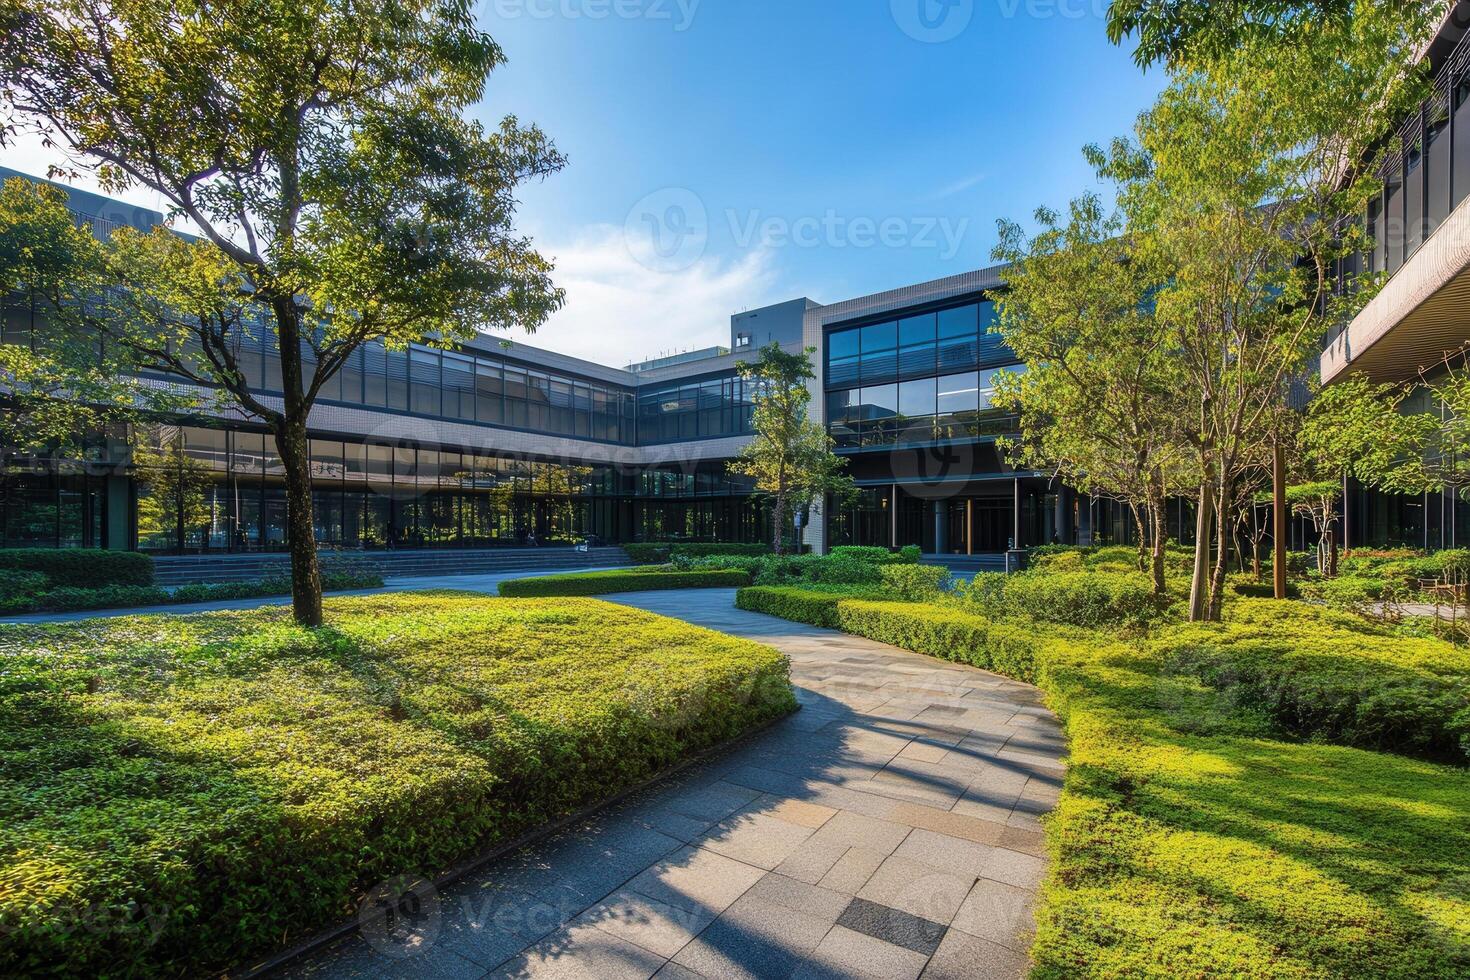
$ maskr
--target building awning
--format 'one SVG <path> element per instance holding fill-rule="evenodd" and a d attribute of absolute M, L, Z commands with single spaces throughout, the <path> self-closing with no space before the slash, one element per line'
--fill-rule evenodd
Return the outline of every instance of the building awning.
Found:
<path fill-rule="evenodd" d="M 1413 378 L 1470 342 L 1470 197 L 1466 198 L 1399 270 L 1338 337 L 1327 345 L 1320 360 L 1323 383 L 1362 373 L 1376 381 L 1401 381 Z"/>

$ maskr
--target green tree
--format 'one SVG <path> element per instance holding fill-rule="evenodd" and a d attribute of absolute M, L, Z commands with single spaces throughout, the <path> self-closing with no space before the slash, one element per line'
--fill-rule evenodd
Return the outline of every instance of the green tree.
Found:
<path fill-rule="evenodd" d="M 856 492 L 851 479 L 843 472 L 847 461 L 833 453 L 833 441 L 822 426 L 808 417 L 811 392 L 807 383 L 815 378 L 810 358 L 815 348 L 798 353 L 785 352 L 775 341 L 760 350 L 758 362 L 741 362 L 737 367 L 753 394 L 754 407 L 752 425 L 755 436 L 729 465 L 730 473 L 754 479 L 756 488 L 770 499 L 772 508 L 772 546 L 778 555 L 784 552 L 785 530 L 793 512 L 831 495 L 837 500 L 849 499 Z"/>
<path fill-rule="evenodd" d="M 1142 67 L 1162 61 L 1172 65 L 1206 61 L 1227 53 L 1248 40 L 1288 43 L 1300 33 L 1324 22 L 1342 23 L 1353 12 L 1354 0 L 1309 0 L 1303 3 L 1286 0 L 1113 0 L 1107 11 L 1107 30 L 1110 41 L 1118 45 L 1131 36 L 1136 39 L 1135 60 Z"/>
<path fill-rule="evenodd" d="M 177 410 L 197 400 L 144 384 L 135 377 L 136 362 L 124 347 L 106 344 L 87 310 L 103 296 L 104 246 L 88 227 L 78 223 L 66 206 L 66 192 L 52 186 L 13 177 L 0 186 L 0 296 L 23 295 L 32 298 L 43 322 L 26 343 L 0 343 L 0 389 L 4 394 L 4 410 L 0 412 L 0 441 L 12 447 L 74 449 L 79 438 L 112 422 L 135 420 L 145 411 Z"/>
<path fill-rule="evenodd" d="M 1319 535 L 1318 555 L 1319 569 L 1324 575 L 1336 575 L 1337 531 L 1344 479 L 1350 477 L 1368 486 L 1418 493 L 1435 485 L 1426 456 L 1441 431 L 1439 416 L 1412 410 L 1410 401 L 1416 386 L 1372 382 L 1354 375 L 1316 393 L 1291 436 L 1294 442 L 1292 473 L 1296 481 L 1287 490 L 1287 499 L 1295 513 L 1308 518 Z"/>
<path fill-rule="evenodd" d="M 295 617 L 306 625 L 321 623 L 320 577 L 314 539 L 306 420 L 319 390 L 366 341 L 449 343 L 487 329 L 538 326 L 563 300 L 549 279 L 550 265 L 513 231 L 516 185 L 558 170 L 564 162 L 540 131 L 508 117 L 491 131 L 463 116 L 504 56 L 494 41 L 476 28 L 469 0 L 412 0 L 360 3 L 337 0 L 232 0 L 206 4 L 191 0 L 5 0 L 0 6 L 0 86 L 10 125 L 39 130 L 115 192 L 138 186 L 156 192 L 200 237 L 116 231 L 109 263 L 127 301 L 158 317 L 161 329 L 129 315 L 101 321 L 117 342 L 184 381 L 217 387 L 272 431 L 284 467 Z M 239 350 L 264 334 L 274 335 L 284 391 L 279 398 L 258 396 L 239 361 Z"/>
<path fill-rule="evenodd" d="M 1378 187 L 1375 164 L 1392 121 L 1419 89 L 1412 83 L 1412 23 L 1387 14 L 1356 17 L 1338 30 L 1327 24 L 1288 47 L 1249 40 L 1205 66 L 1177 72 L 1155 105 L 1138 122 L 1135 141 L 1117 140 L 1106 154 L 1093 150 L 1104 174 L 1116 180 L 1135 254 L 1159 268 L 1164 284 L 1154 295 L 1155 314 L 1168 329 L 1191 399 L 1188 437 L 1195 450 L 1197 475 L 1197 547 L 1189 610 L 1193 619 L 1218 618 L 1230 545 L 1228 516 L 1274 427 L 1292 379 L 1303 374 L 1323 332 L 1366 299 L 1367 291 L 1336 295 L 1332 272 L 1336 260 L 1363 247 L 1362 227 L 1355 220 Z M 1345 170 L 1344 160 L 1365 164 Z"/>
<path fill-rule="evenodd" d="M 1015 460 L 1036 468 L 1054 469 L 1070 484 L 1086 492 L 1125 501 L 1133 513 L 1138 534 L 1141 568 L 1151 572 L 1156 593 L 1165 592 L 1166 497 L 1187 483 L 1188 447 L 1181 441 L 1178 367 L 1168 331 L 1151 313 L 1151 295 L 1162 283 L 1145 257 L 1135 256 L 1118 215 L 1107 212 L 1096 195 L 1086 195 L 1072 202 L 1065 224 L 1057 214 L 1042 208 L 1034 216 L 1041 231 L 1028 239 L 1018 224 L 1002 221 L 994 258 L 1007 263 L 1007 289 L 998 302 L 1000 332 L 1027 370 L 1007 373 L 997 381 L 998 403 L 1020 413 L 1020 439 L 1006 448 Z"/>

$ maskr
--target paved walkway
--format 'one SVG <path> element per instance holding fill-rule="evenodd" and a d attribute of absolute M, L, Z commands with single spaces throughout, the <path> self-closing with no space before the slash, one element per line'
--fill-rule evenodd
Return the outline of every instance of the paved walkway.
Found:
<path fill-rule="evenodd" d="M 1032 902 L 1045 868 L 1038 816 L 1055 804 L 1062 774 L 1063 739 L 1057 723 L 1030 686 L 858 638 L 734 609 L 732 589 L 615 596 L 617 601 L 774 645 L 790 655 L 803 710 L 744 745 L 541 845 L 517 854 L 437 894 L 426 888 L 384 897 L 394 916 L 286 969 L 292 978 L 419 977 L 691 978 L 780 977 L 971 978 L 1016 977 L 1026 970 Z"/>

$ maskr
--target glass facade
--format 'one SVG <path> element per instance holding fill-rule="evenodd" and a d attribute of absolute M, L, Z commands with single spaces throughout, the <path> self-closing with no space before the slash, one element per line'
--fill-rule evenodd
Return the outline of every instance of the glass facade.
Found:
<path fill-rule="evenodd" d="M 865 325 L 835 327 L 826 335 L 825 414 L 828 429 L 839 449 L 877 448 L 899 444 L 989 438 L 1014 430 L 1015 418 L 991 406 L 997 373 L 1020 369 L 1013 354 L 993 329 L 996 319 L 993 301 L 986 299 L 939 310 L 916 313 Z"/>
<path fill-rule="evenodd" d="M 641 386 L 637 393 L 638 407 L 637 440 L 643 445 L 744 435 L 751 433 L 751 421 L 754 405 L 744 380 L 737 375 L 727 374 L 699 379 L 686 379 L 659 385 Z"/>
<path fill-rule="evenodd" d="M 743 540 L 764 533 L 758 510 L 750 505 L 750 485 L 726 476 L 720 462 L 643 470 L 454 451 L 410 445 L 314 438 L 310 442 L 316 540 L 323 546 L 352 549 L 516 547 L 572 544 L 591 536 L 611 543 L 665 535 Z M 131 470 L 135 498 L 133 522 L 138 550 L 169 553 L 278 551 L 286 547 L 285 477 L 270 435 L 252 430 L 157 424 L 134 431 Z"/>
<path fill-rule="evenodd" d="M 1370 203 L 1363 218 L 1372 246 L 1366 253 L 1344 259 L 1337 272 L 1340 286 L 1350 289 L 1353 278 L 1361 272 L 1395 273 L 1470 193 L 1470 34 L 1444 62 L 1433 84 L 1431 94 L 1398 131 L 1399 150 L 1386 158 L 1379 173 L 1384 187 Z"/>
<path fill-rule="evenodd" d="M 633 446 L 638 441 L 633 389 L 543 369 L 508 358 L 499 358 L 467 350 L 442 350 L 414 345 L 395 351 L 371 342 L 352 354 L 337 375 L 325 385 L 318 397 L 322 402 L 369 408 Z M 276 337 L 272 331 L 259 327 L 239 345 L 237 355 L 252 387 L 268 394 L 282 391 Z M 303 348 L 306 374 L 313 370 L 310 349 Z"/>

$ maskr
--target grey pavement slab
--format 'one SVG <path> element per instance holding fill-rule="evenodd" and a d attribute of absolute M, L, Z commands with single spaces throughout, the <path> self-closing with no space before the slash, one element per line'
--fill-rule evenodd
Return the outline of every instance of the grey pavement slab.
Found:
<path fill-rule="evenodd" d="M 1016 977 L 1026 972 L 1034 898 L 1046 868 L 1040 821 L 1059 794 L 1065 740 L 1033 687 L 967 667 L 947 664 L 864 639 L 737 610 L 730 589 L 611 596 L 615 601 L 773 645 L 789 656 L 802 710 L 754 739 L 444 890 L 434 930 L 396 943 L 368 942 L 358 933 L 287 966 L 287 976 L 338 978 L 373 976 L 610 978 L 869 977 Z M 494 587 L 449 578 L 414 582 L 432 588 Z"/>

